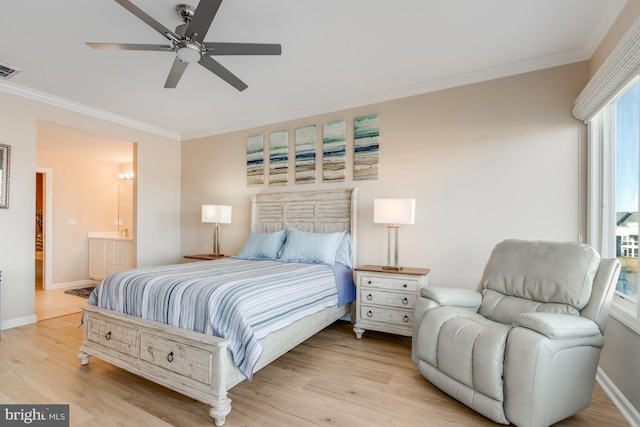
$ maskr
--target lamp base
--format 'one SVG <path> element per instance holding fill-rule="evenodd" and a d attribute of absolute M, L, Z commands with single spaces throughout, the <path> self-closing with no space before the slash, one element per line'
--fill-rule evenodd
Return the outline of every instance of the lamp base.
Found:
<path fill-rule="evenodd" d="M 398 271 L 403 269 L 403 267 L 399 266 L 383 266 L 382 269 L 385 270 L 389 270 Z"/>

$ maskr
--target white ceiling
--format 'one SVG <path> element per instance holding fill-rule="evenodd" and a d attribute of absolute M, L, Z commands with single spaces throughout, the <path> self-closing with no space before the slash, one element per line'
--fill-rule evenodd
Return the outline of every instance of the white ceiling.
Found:
<path fill-rule="evenodd" d="M 250 86 L 241 93 L 196 63 L 189 66 L 175 90 L 162 88 L 175 56 L 170 52 L 93 50 L 84 42 L 142 43 L 163 44 L 167 40 L 113 0 L 24 0 L 18 1 L 0 0 L 0 62 L 22 71 L 6 81 L 0 80 L 0 89 L 180 139 L 210 135 L 348 108 L 588 59 L 619 14 L 627 0 L 318 0 L 224 0 L 204 41 L 281 43 L 282 56 L 219 56 L 215 58 Z M 182 0 L 132 0 L 135 4 L 171 30 L 181 23 L 173 8 Z"/>

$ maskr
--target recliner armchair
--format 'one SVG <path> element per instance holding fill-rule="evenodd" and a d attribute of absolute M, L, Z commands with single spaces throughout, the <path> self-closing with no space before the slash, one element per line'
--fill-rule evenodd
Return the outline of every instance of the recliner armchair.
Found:
<path fill-rule="evenodd" d="M 495 247 L 486 266 L 478 289 L 424 288 L 415 306 L 412 357 L 423 376 L 440 389 L 474 410 L 496 422 L 524 427 L 548 426 L 578 412 L 590 404 L 599 358 L 604 341 L 603 334 L 620 268 L 618 259 L 601 259 L 597 252 L 585 243 L 505 240 Z"/>

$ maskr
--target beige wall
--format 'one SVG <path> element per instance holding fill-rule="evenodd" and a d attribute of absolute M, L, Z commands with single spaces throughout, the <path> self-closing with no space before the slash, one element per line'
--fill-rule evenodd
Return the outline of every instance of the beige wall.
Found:
<path fill-rule="evenodd" d="M 35 321 L 34 306 L 34 253 L 33 228 L 35 217 L 35 188 L 37 121 L 43 120 L 123 140 L 137 143 L 136 159 L 139 176 L 137 180 L 137 210 L 136 214 L 137 262 L 139 266 L 152 265 L 180 261 L 180 142 L 171 139 L 60 108 L 0 91 L 0 142 L 11 145 L 11 188 L 9 209 L 0 209 L 0 268 L 2 272 L 1 309 L 1 328 L 8 328 Z M 66 254 L 55 254 L 62 257 Z"/>
<path fill-rule="evenodd" d="M 583 126 L 570 113 L 575 98 L 586 82 L 588 71 L 586 62 L 522 75 L 269 126 L 182 142 L 182 254 L 209 252 L 212 230 L 200 221 L 200 205 L 210 203 L 233 204 L 233 224 L 222 226 L 222 251 L 237 254 L 249 232 L 249 194 L 262 191 L 299 190 L 356 186 L 360 188 L 358 219 L 359 223 L 358 263 L 386 263 L 386 227 L 373 222 L 372 199 L 383 197 L 417 198 L 416 224 L 400 229 L 400 263 L 407 266 L 431 268 L 430 283 L 434 285 L 475 287 L 490 251 L 496 243 L 506 238 L 576 240 L 581 231 L 579 217 L 579 177 Z M 290 141 L 296 127 L 314 124 L 320 129 L 323 123 L 340 119 L 347 120 L 349 147 L 352 143 L 352 125 L 354 117 L 379 112 L 381 121 L 380 174 L 377 181 L 351 181 L 351 166 L 348 170 L 349 180 L 342 184 L 296 185 L 293 181 L 293 159 L 290 163 L 288 187 L 246 187 L 245 144 L 248 136 L 263 132 L 267 142 L 270 131 L 290 130 Z"/>

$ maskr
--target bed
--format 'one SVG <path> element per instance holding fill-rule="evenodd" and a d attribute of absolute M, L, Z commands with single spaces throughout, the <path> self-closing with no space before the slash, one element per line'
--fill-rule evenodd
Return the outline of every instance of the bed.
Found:
<path fill-rule="evenodd" d="M 151 268 L 135 269 L 119 274 L 128 277 L 123 281 L 128 287 L 141 286 L 131 294 L 141 297 L 129 297 L 118 302 L 116 295 L 124 295 L 124 291 L 110 290 L 108 281 L 116 282 L 116 277 L 107 277 L 96 289 L 88 305 L 83 306 L 83 341 L 78 354 L 82 365 L 88 365 L 90 356 L 95 356 L 112 364 L 211 406 L 209 413 L 217 426 L 222 426 L 231 409 L 231 401 L 227 396 L 227 391 L 291 349 L 337 320 L 346 317 L 351 311 L 350 297 L 341 291 L 329 292 L 326 284 L 319 296 L 308 298 L 322 302 L 323 308 L 292 307 L 280 311 L 297 314 L 293 318 L 285 316 L 276 317 L 265 310 L 253 312 L 266 324 L 280 324 L 276 331 L 267 328 L 259 330 L 240 350 L 233 334 L 221 333 L 210 326 L 221 322 L 194 315 L 187 316 L 191 309 L 178 308 L 180 304 L 151 314 L 154 304 L 147 304 L 148 308 L 134 308 L 133 300 L 175 300 L 180 286 L 200 280 L 208 280 L 206 295 L 209 302 L 221 286 L 247 290 L 234 299 L 240 304 L 250 301 L 247 295 L 254 294 L 256 288 L 251 288 L 247 278 L 252 271 L 261 278 L 263 288 L 279 288 L 286 294 L 288 286 L 304 286 L 306 274 L 319 274 L 318 283 L 340 275 L 352 277 L 350 268 L 355 265 L 357 243 L 357 189 L 255 194 L 251 196 L 251 235 L 240 254 L 242 259 L 234 257 L 227 259 L 157 267 L 156 276 L 147 282 L 169 283 L 169 278 L 178 274 L 181 285 L 168 285 L 172 290 L 165 295 L 155 294 L 143 282 L 145 277 L 152 277 Z M 303 236 L 326 237 L 342 233 L 335 265 L 299 263 L 300 251 L 289 251 L 283 246 L 277 254 L 283 258 L 278 260 L 253 259 L 250 243 L 252 238 L 273 237 L 284 233 L 287 237 L 286 245 Z M 215 284 L 213 279 L 207 279 L 207 269 L 214 267 L 219 270 L 215 277 L 229 276 L 225 285 Z M 263 310 L 274 297 L 260 293 L 260 303 L 252 305 Z M 281 280 L 267 278 L 266 271 L 279 268 L 286 265 L 287 275 L 278 269 L 274 277 L 288 277 Z M 188 331 L 182 323 L 200 325 Z M 207 315 L 214 315 L 213 305 L 207 305 Z M 339 262 L 339 252 L 350 259 Z M 191 297 L 195 301 L 205 301 L 202 297 Z M 253 350 L 259 346 L 258 358 Z M 240 335 L 250 335 L 241 329 Z M 228 320 L 228 315 L 218 315 Z"/>

